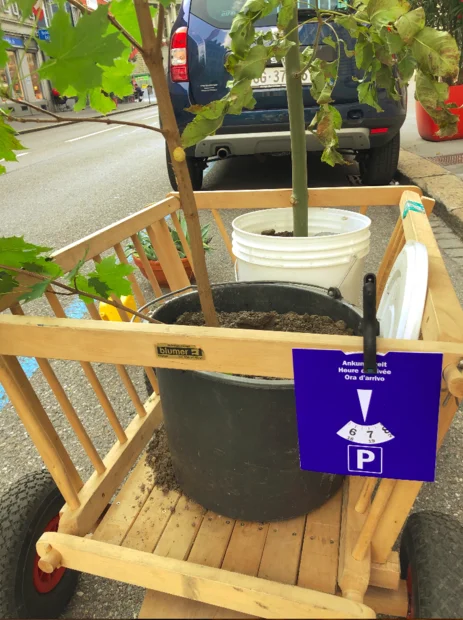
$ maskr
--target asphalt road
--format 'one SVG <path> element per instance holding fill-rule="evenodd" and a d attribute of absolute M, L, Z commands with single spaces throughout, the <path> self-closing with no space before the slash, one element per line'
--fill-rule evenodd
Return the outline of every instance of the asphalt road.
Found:
<path fill-rule="evenodd" d="M 24 235 L 27 240 L 55 248 L 62 247 L 163 198 L 170 189 L 166 170 L 163 139 L 160 135 L 139 129 L 83 124 L 23 135 L 22 141 L 28 150 L 22 153 L 18 163 L 6 163 L 8 174 L 0 178 L 0 230 L 2 235 Z M 64 618 L 136 618 L 143 596 L 143 590 L 84 575 Z M 455 516 L 463 522 L 463 503 L 461 497 L 463 477 L 463 425 L 458 415 L 438 459 L 438 479 L 435 484 L 425 485 L 416 508 L 440 510 Z M 259 162 L 252 158 L 219 162 L 208 170 L 205 180 L 206 190 L 290 187 L 290 161 L 285 157 Z M 0 390 L 0 493 L 4 492 L 22 475 L 41 467 L 41 461 L 9 402 Z M 77 363 L 54 362 L 54 368 L 95 443 L 102 452 L 106 452 L 114 440 L 99 407 Z M 58 406 L 31 360 L 24 360 L 24 367 L 82 474 L 88 474 L 86 462 Z M 371 214 L 373 221 L 372 249 L 367 262 L 367 270 L 376 270 L 397 217 L 396 210 L 374 209 Z M 127 424 L 134 412 L 114 369 L 103 365 L 95 365 L 95 369 L 105 386 L 110 385 L 108 394 L 123 424 Z M 349 184 L 346 175 L 356 173 L 355 167 L 333 170 L 311 159 L 310 164 L 310 185 L 315 186 L 340 186 Z M 232 270 L 213 223 L 211 224 L 213 252 L 208 257 L 211 279 L 215 282 L 234 279 Z M 158 125 L 157 108 L 120 114 L 118 119 Z M 463 303 L 463 268 L 443 249 L 448 268 L 460 298 Z M 433 217 L 433 225 L 443 245 L 463 246 L 443 222 Z M 77 301 L 65 303 L 69 316 L 85 316 L 85 307 Z M 142 370 L 134 368 L 129 372 L 144 396 Z M 34 302 L 30 313 L 48 313 L 45 302 Z M 228 227 L 235 214 L 228 214 L 226 221 Z M 209 213 L 203 213 L 203 221 L 210 222 Z"/>

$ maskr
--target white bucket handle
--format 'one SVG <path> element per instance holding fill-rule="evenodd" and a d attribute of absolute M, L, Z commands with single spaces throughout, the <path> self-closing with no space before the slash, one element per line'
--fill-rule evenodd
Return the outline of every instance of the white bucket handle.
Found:
<path fill-rule="evenodd" d="M 341 282 L 338 286 L 337 288 L 340 290 L 356 263 L 359 259 L 357 255 L 352 255 L 351 260 L 346 273 L 343 278 Z"/>

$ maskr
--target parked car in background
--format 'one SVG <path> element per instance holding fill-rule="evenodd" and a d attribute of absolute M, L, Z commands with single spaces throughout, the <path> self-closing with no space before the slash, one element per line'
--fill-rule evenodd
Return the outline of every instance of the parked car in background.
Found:
<path fill-rule="evenodd" d="M 168 73 L 169 88 L 177 121 L 181 132 L 194 116 L 184 110 L 194 104 L 204 105 L 225 96 L 230 76 L 224 67 L 229 52 L 229 31 L 234 17 L 246 0 L 183 0 L 171 37 Z M 340 150 L 352 154 L 359 163 L 361 178 L 364 185 L 389 185 L 397 170 L 400 147 L 400 130 L 405 120 L 407 104 L 406 90 L 402 88 L 400 101 L 391 100 L 385 91 L 379 91 L 379 102 L 384 111 L 379 113 L 366 104 L 359 104 L 357 93 L 358 80 L 363 74 L 356 68 L 355 57 L 348 57 L 342 44 L 338 80 L 333 92 L 334 104 L 342 115 L 343 125 L 339 133 Z M 187 159 L 194 189 L 201 190 L 204 170 L 211 159 L 225 159 L 229 157 L 266 154 L 273 155 L 290 152 L 290 139 L 284 65 L 275 59 L 270 59 L 262 77 L 254 81 L 254 95 L 257 102 L 254 110 L 246 110 L 239 116 L 229 115 L 216 135 L 208 137 L 187 150 Z M 326 24 L 323 28 L 321 41 L 328 37 L 335 38 L 332 28 L 351 51 L 355 43 L 346 30 L 337 24 Z M 308 126 L 319 108 L 310 94 L 310 78 L 306 73 L 304 92 L 305 117 Z M 315 23 L 301 24 L 300 31 L 301 48 L 314 45 L 317 27 Z M 321 43 L 316 54 L 328 61 L 336 60 L 338 51 L 329 45 Z M 321 0 L 321 8 L 347 11 L 345 0 Z M 307 151 L 322 151 L 321 142 L 311 133 L 307 131 Z M 277 14 L 272 14 L 257 23 L 263 31 L 276 27 Z M 305 21 L 315 14 L 310 9 L 300 8 L 300 22 Z M 176 190 L 176 180 L 167 152 L 167 163 L 171 184 Z"/>

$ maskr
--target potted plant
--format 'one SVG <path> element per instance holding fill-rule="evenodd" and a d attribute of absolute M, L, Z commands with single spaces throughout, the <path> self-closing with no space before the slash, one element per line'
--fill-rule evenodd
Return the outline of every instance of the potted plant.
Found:
<path fill-rule="evenodd" d="M 441 86 L 446 103 L 453 106 L 452 112 L 458 119 L 458 131 L 452 136 L 444 136 L 440 135 L 439 129 L 432 111 L 424 109 L 420 102 L 416 101 L 416 113 L 418 130 L 422 138 L 429 141 L 438 141 L 451 140 L 463 138 L 463 55 L 460 55 L 459 70 L 457 78 L 444 81 Z M 428 25 L 439 30 L 446 31 L 452 34 L 456 40 L 460 51 L 463 49 L 463 5 L 460 0 L 414 0 L 412 4 L 416 7 L 422 7 L 425 11 Z"/>
<path fill-rule="evenodd" d="M 148 0 L 112 0 L 93 11 L 76 0 L 67 0 L 84 14 L 74 28 L 63 6 L 58 9 L 49 28 L 50 40 L 36 42 L 49 59 L 39 69 L 40 77 L 51 80 L 63 94 L 89 100 L 94 109 L 105 113 L 115 104 L 102 95 L 102 90 L 123 96 L 132 91 L 130 79 L 132 66 L 126 59 L 134 47 L 139 50 L 147 65 L 155 88 L 162 128 L 107 118 L 85 118 L 72 121 L 136 126 L 160 133 L 166 138 L 190 239 L 198 291 L 166 302 L 149 320 L 175 323 L 182 313 L 202 310 L 204 323 L 211 328 L 220 325 L 214 304 L 220 312 L 267 313 L 271 312 L 327 315 L 357 334 L 360 313 L 345 302 L 297 284 L 281 283 L 227 283 L 211 288 L 207 274 L 203 239 L 184 149 L 218 130 L 226 113 L 239 114 L 244 107 L 253 108 L 252 80 L 262 74 L 269 56 L 286 59 L 293 167 L 293 222 L 291 243 L 309 237 L 309 221 L 305 133 L 301 76 L 307 68 L 319 109 L 310 128 L 324 144 L 323 160 L 332 165 L 345 162 L 338 150 L 339 113 L 330 104 L 339 62 L 326 63 L 316 55 L 324 22 L 341 24 L 357 41 L 354 52 L 365 77 L 359 82 L 359 100 L 379 108 L 377 88 L 386 88 L 396 97 L 394 76 L 398 70 L 405 84 L 418 67 L 420 82 L 430 88 L 418 88 L 418 95 L 426 109 L 436 109 L 442 133 L 452 135 L 457 121 L 444 101 L 439 79 L 452 77 L 456 73 L 458 52 L 454 38 L 425 27 L 423 9 L 410 10 L 405 0 L 357 0 L 350 14 L 320 8 L 317 1 L 307 22 L 318 24 L 314 46 L 299 54 L 298 7 L 296 0 L 248 0 L 237 14 L 231 34 L 232 50 L 227 66 L 232 76 L 228 94 L 222 100 L 190 110 L 197 116 L 180 138 L 169 95 L 162 58 L 164 11 L 170 0 L 160 0 L 155 31 Z M 340 484 L 339 478 L 300 471 L 293 383 L 202 372 L 164 370 L 158 374 L 165 421 L 178 479 L 186 492 L 214 510 L 250 519 L 282 519 L 309 511 L 329 498 Z M 129 294 L 127 277 L 132 268 L 107 256 L 89 275 L 81 272 L 85 257 L 70 271 L 66 285 L 60 280 L 64 274 L 44 249 L 11 237 L 0 241 L 0 294 L 9 294 L 21 286 L 22 300 L 38 298 L 52 285 L 87 298 L 100 300 Z M 0 159 L 15 160 L 14 151 L 22 148 L 7 120 L 18 120 L 7 111 L 0 118 Z M 278 33 L 256 31 L 255 21 L 278 9 Z M 17 0 L 26 19 L 32 10 L 29 0 Z M 0 32 L 0 68 L 6 64 L 5 45 Z M 13 91 L 2 89 L 1 96 L 17 102 Z M 340 49 L 342 40 L 335 38 L 326 43 Z M 48 112 L 54 123 L 62 122 L 64 117 Z M 108 301 L 120 309 L 118 301 Z M 21 100 L 33 110 L 36 106 Z M 121 307 L 134 315 L 133 309 Z M 23 119 L 39 122 L 44 119 Z"/>
<path fill-rule="evenodd" d="M 158 282 L 162 286 L 167 286 L 168 284 L 165 274 L 159 261 L 148 234 L 146 231 L 141 231 L 138 235 L 138 237 L 152 268 Z M 170 228 L 170 234 L 177 250 L 190 281 L 193 275 L 192 267 L 184 251 L 180 237 L 178 233 L 175 229 Z M 129 243 L 126 247 L 126 254 L 128 257 L 132 256 L 134 262 L 146 279 L 147 277 L 146 271 L 133 243 Z M 201 227 L 201 232 L 204 250 L 206 253 L 211 251 L 210 241 L 211 239 L 209 230 L 210 226 L 207 224 Z M 190 246 L 190 241 L 186 221 L 184 217 L 180 214 L 179 219 L 180 225 L 187 242 Z"/>
<path fill-rule="evenodd" d="M 340 287 L 349 300 L 356 302 L 359 294 L 364 260 L 369 248 L 369 218 L 344 211 L 308 209 L 306 150 L 306 130 L 315 132 L 324 147 L 322 160 L 330 165 L 348 163 L 338 151 L 338 131 L 343 123 L 340 112 L 332 105 L 342 51 L 347 56 L 355 56 L 357 68 L 363 73 L 358 85 L 358 100 L 382 112 L 379 90 L 384 88 L 390 97 L 399 100 L 400 92 L 417 70 L 417 97 L 439 125 L 442 137 L 455 135 L 457 120 L 447 100 L 447 87 L 443 80 L 453 80 L 458 74 L 459 51 L 454 38 L 449 34 L 437 31 L 425 25 L 425 12 L 421 6 L 412 10 L 404 0 L 355 0 L 348 11 L 325 9 L 326 3 L 315 0 L 300 2 L 293 0 L 249 0 L 236 15 L 230 32 L 231 50 L 225 65 L 231 76 L 227 96 L 204 106 L 193 106 L 188 110 L 196 116 L 181 136 L 184 146 L 192 146 L 221 127 L 226 114 L 240 114 L 244 108 L 252 109 L 256 102 L 253 96 L 253 82 L 262 76 L 270 59 L 285 60 L 287 92 L 291 138 L 293 205 L 292 219 L 287 209 L 270 209 L 241 216 L 233 222 L 233 250 L 237 260 L 237 280 L 281 280 Z M 302 75 L 310 73 L 311 95 L 320 108 L 307 129 L 304 115 Z M 256 22 L 278 10 L 277 32 L 256 27 Z M 298 30 L 312 28 L 313 44 L 301 52 Z M 337 49 L 337 58 L 330 63 L 317 54 L 322 44 Z M 343 42 L 342 35 L 346 30 L 356 43 L 353 49 Z"/>

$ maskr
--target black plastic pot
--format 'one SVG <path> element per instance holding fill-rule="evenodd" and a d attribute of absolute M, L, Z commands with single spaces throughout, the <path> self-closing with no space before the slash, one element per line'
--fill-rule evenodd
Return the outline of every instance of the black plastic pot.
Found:
<path fill-rule="evenodd" d="M 282 380 L 249 379 L 217 373 L 162 369 L 157 368 L 157 372 L 169 445 L 177 478 L 185 494 L 206 508 L 230 518 L 257 521 L 283 520 L 304 514 L 321 506 L 337 491 L 342 482 L 342 477 L 300 470 L 293 381 Z M 350 305 L 303 285 L 280 283 L 227 283 L 212 286 L 216 310 L 230 312 L 243 310 L 309 313 L 329 316 L 336 320 L 343 320 L 359 334 L 360 314 Z M 183 312 L 200 310 L 198 294 L 194 292 L 172 299 L 154 311 L 153 317 L 171 325 Z"/>

